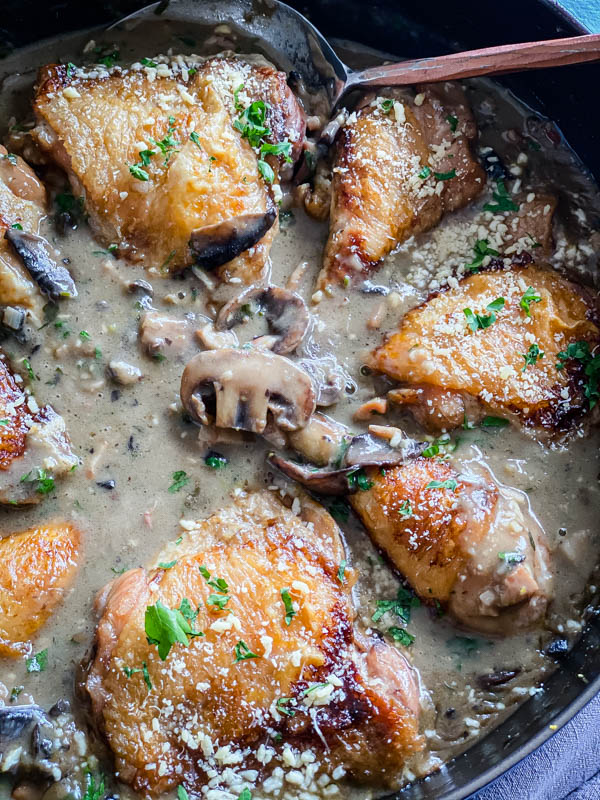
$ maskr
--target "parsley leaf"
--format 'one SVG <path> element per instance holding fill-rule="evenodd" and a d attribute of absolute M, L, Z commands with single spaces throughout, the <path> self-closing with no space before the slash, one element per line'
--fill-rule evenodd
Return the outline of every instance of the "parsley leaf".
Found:
<path fill-rule="evenodd" d="M 456 131 L 458 123 L 458 119 L 457 117 L 452 115 L 448 115 L 445 120 L 449 123 L 451 131 L 454 133 Z"/>
<path fill-rule="evenodd" d="M 528 366 L 533 366 L 539 359 L 543 358 L 545 354 L 540 349 L 538 343 L 534 343 L 530 345 L 527 354 L 522 354 L 522 356 L 525 360 L 525 364 L 521 371 L 524 373 Z"/>
<path fill-rule="evenodd" d="M 388 629 L 387 633 L 391 636 L 394 641 L 400 645 L 408 647 L 413 643 L 415 639 L 414 635 L 410 634 L 403 627 L 393 626 Z"/>
<path fill-rule="evenodd" d="M 337 578 L 340 583 L 343 584 L 345 583 L 345 570 L 348 562 L 344 559 L 340 563 L 337 574 Z"/>
<path fill-rule="evenodd" d="M 496 321 L 497 317 L 495 312 L 504 307 L 505 303 L 505 299 L 501 297 L 496 299 L 487 305 L 486 309 L 491 313 L 487 315 L 476 314 L 469 308 L 462 309 L 467 321 L 468 325 L 473 332 L 475 332 L 480 329 L 485 329 L 491 326 Z"/>
<path fill-rule="evenodd" d="M 374 482 L 368 479 L 364 469 L 360 468 L 347 473 L 346 477 L 349 489 L 353 490 L 357 488 L 362 491 L 367 491 L 373 487 Z"/>
<path fill-rule="evenodd" d="M 205 456 L 204 461 L 205 465 L 215 470 L 220 470 L 227 466 L 229 460 L 224 456 L 214 451 L 209 451 L 209 453 Z"/>
<path fill-rule="evenodd" d="M 35 476 L 31 471 L 21 477 L 20 482 L 37 482 L 36 492 L 43 495 L 48 494 L 54 490 L 55 486 L 54 478 L 47 473 L 45 469 L 37 468 Z"/>
<path fill-rule="evenodd" d="M 431 169 L 430 167 L 426 165 L 421 170 L 418 175 L 419 178 L 423 180 L 427 179 L 431 174 Z"/>
<path fill-rule="evenodd" d="M 494 203 L 486 203 L 483 207 L 484 210 L 493 213 L 499 213 L 507 211 L 519 212 L 519 206 L 511 198 L 507 191 L 503 180 L 498 180 L 496 183 L 496 188 L 493 194 Z"/>
<path fill-rule="evenodd" d="M 329 512 L 338 522 L 347 522 L 349 517 L 349 506 L 342 498 L 336 498 L 329 506 Z"/>
<path fill-rule="evenodd" d="M 148 172 L 144 170 L 140 164 L 129 165 L 129 170 L 132 176 L 139 180 L 144 181 L 149 181 L 149 176 Z"/>
<path fill-rule="evenodd" d="M 28 673 L 42 672 L 46 670 L 48 663 L 48 650 L 47 648 L 26 659 L 26 669 Z"/>
<path fill-rule="evenodd" d="M 151 59 L 144 57 L 146 58 L 142 58 L 140 63 L 144 66 L 155 68 L 158 66 L 157 62 L 156 62 Z"/>
<path fill-rule="evenodd" d="M 515 552 L 499 552 L 498 555 L 499 559 L 504 561 L 508 564 L 512 565 L 521 563 L 525 561 L 526 557 L 523 553 Z"/>
<path fill-rule="evenodd" d="M 523 309 L 528 317 L 531 317 L 530 304 L 535 303 L 541 302 L 541 297 L 537 295 L 535 290 L 530 285 L 526 290 L 520 300 L 519 304 L 521 309 Z"/>
<path fill-rule="evenodd" d="M 428 483 L 425 488 L 427 489 L 434 488 L 438 488 L 447 489 L 452 491 L 456 491 L 458 485 L 456 480 L 452 479 L 446 479 L 448 480 L 441 481 L 433 480 Z"/>
<path fill-rule="evenodd" d="M 252 652 L 243 640 L 239 640 L 235 646 L 234 650 L 235 656 L 234 664 L 249 659 L 260 658 L 260 656 Z"/>
<path fill-rule="evenodd" d="M 189 800 L 189 796 L 187 792 L 187 791 L 183 785 L 179 785 L 177 789 L 177 800 Z"/>
<path fill-rule="evenodd" d="M 276 708 L 278 712 L 287 716 L 291 717 L 295 716 L 296 711 L 288 707 L 289 703 L 292 701 L 292 697 L 279 697 L 276 702 Z"/>
<path fill-rule="evenodd" d="M 173 567 L 177 563 L 177 559 L 176 559 L 169 562 L 159 562 L 158 567 L 164 569 L 169 569 Z"/>
<path fill-rule="evenodd" d="M 480 423 L 482 427 L 495 427 L 500 428 L 505 427 L 510 423 L 507 419 L 499 417 L 493 416 L 485 416 Z"/>
<path fill-rule="evenodd" d="M 483 261 L 486 256 L 499 256 L 499 252 L 489 247 L 488 239 L 483 239 L 477 241 L 473 248 L 474 254 L 474 258 L 472 262 L 465 267 L 468 269 L 474 271 L 478 269 L 482 265 Z"/>
<path fill-rule="evenodd" d="M 228 585 L 226 581 L 222 578 L 211 578 L 211 574 L 205 566 L 201 565 L 199 568 L 200 573 L 205 579 L 210 587 L 221 593 L 228 593 Z"/>
<path fill-rule="evenodd" d="M 411 614 L 411 609 L 420 606 L 420 601 L 405 588 L 401 586 L 398 589 L 396 598 L 391 600 L 379 600 L 376 605 L 376 609 L 372 617 L 372 622 L 377 622 L 387 613 L 393 614 L 400 618 L 406 625 L 410 622 Z"/>
<path fill-rule="evenodd" d="M 406 498 L 401 504 L 398 509 L 399 514 L 404 517 L 408 518 L 408 517 L 412 516 L 413 510 L 410 501 Z"/>
<path fill-rule="evenodd" d="M 192 131 L 191 133 L 190 131 L 190 140 L 194 143 L 201 149 L 202 149 L 199 136 L 197 132 L 196 131 Z"/>
<path fill-rule="evenodd" d="M 101 773 L 98 777 L 98 783 L 96 786 L 96 780 L 90 771 L 86 770 L 86 785 L 82 800 L 104 800 L 105 796 L 105 782 L 104 777 Z"/>
<path fill-rule="evenodd" d="M 434 172 L 434 177 L 439 181 L 444 181 L 449 180 L 456 177 L 456 168 L 444 173 L 438 172 Z"/>
<path fill-rule="evenodd" d="M 297 613 L 294 609 L 292 599 L 287 588 L 283 588 L 280 593 L 284 605 L 285 611 L 285 621 L 286 627 L 290 625 L 293 618 Z"/>
<path fill-rule="evenodd" d="M 594 408 L 600 398 L 600 352 L 592 355 L 588 341 L 579 341 L 574 343 L 570 343 L 566 350 L 558 353 L 559 360 L 556 364 L 556 369 L 561 370 L 565 367 L 567 360 L 572 359 L 579 361 L 583 369 L 583 373 L 585 377 L 584 388 L 584 392 L 585 396 L 588 400 L 590 410 Z"/>
<path fill-rule="evenodd" d="M 173 483 L 169 486 L 168 491 L 172 493 L 178 492 L 188 484 L 190 479 L 186 472 L 182 470 L 177 470 L 172 475 L 172 479 Z"/>
<path fill-rule="evenodd" d="M 23 358 L 21 362 L 25 368 L 27 372 L 28 377 L 30 381 L 39 380 L 39 376 L 36 375 L 32 367 L 30 360 L 27 358 Z"/>
<path fill-rule="evenodd" d="M 155 605 L 147 606 L 145 614 L 145 631 L 148 643 L 157 645 L 159 657 L 164 661 L 167 657 L 172 646 L 178 642 L 186 646 L 189 645 L 189 636 L 194 633 L 189 622 L 183 615 L 179 609 L 170 609 L 159 601 Z"/>
<path fill-rule="evenodd" d="M 394 101 L 393 99 L 384 99 L 380 102 L 379 107 L 385 114 L 389 114 L 392 109 L 393 109 Z"/>

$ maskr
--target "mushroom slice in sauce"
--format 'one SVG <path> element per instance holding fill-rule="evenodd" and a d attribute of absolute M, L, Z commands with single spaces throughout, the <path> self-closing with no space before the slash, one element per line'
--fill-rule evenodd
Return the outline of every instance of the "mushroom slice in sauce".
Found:
<path fill-rule="evenodd" d="M 189 247 L 196 265 L 205 269 L 211 270 L 233 260 L 258 243 L 273 225 L 277 217 L 276 209 L 272 208 L 261 214 L 247 214 L 193 230 L 190 236 Z"/>
<path fill-rule="evenodd" d="M 201 352 L 186 365 L 181 382 L 181 399 L 184 407 L 193 419 L 204 424 L 209 424 L 210 414 L 206 406 L 209 396 L 214 407 L 214 424 L 219 427 L 262 433 L 265 429 L 269 414 L 277 427 L 285 431 L 292 431 L 305 426 L 315 408 L 315 398 L 310 377 L 287 358 L 264 351 L 227 349 Z"/>
<path fill-rule="evenodd" d="M 245 494 L 207 519 L 198 520 L 181 543 L 169 545 L 159 555 L 155 568 L 130 570 L 107 586 L 98 597 L 100 617 L 90 663 L 85 672 L 83 688 L 91 700 L 93 716 L 113 751 L 120 779 L 144 795 L 155 795 L 183 784 L 191 796 L 201 792 L 209 777 L 216 790 L 244 778 L 261 746 L 271 755 L 258 777 L 257 791 L 288 749 L 313 752 L 314 775 L 348 773 L 351 778 L 385 786 L 392 783 L 408 757 L 423 750 L 423 740 L 418 731 L 420 709 L 418 681 L 404 655 L 391 645 L 355 630 L 352 591 L 355 575 L 346 560 L 341 534 L 329 513 L 305 496 L 296 498 L 292 510 L 272 491 Z M 186 634 L 171 646 L 148 637 L 148 620 L 160 604 L 167 615 L 180 608 L 187 613 Z M 155 726 L 156 708 L 172 708 Z M 136 674 L 127 675 L 123 668 L 136 665 Z M 233 757 L 224 763 L 220 756 L 225 751 Z"/>
<path fill-rule="evenodd" d="M 256 347 L 264 347 L 282 355 L 292 352 L 302 341 L 309 325 L 309 314 L 304 301 L 300 295 L 287 289 L 274 286 L 249 288 L 224 305 L 217 316 L 216 329 L 224 331 L 230 329 L 257 313 L 262 314 L 268 323 L 272 336 L 254 338 L 252 344 Z"/>
<path fill-rule="evenodd" d="M 77 297 L 77 290 L 71 274 L 64 266 L 58 263 L 58 256 L 46 239 L 37 235 L 10 228 L 5 232 L 5 237 L 11 244 L 29 273 L 39 286 L 42 292 L 54 300 L 67 297 L 72 298 Z"/>

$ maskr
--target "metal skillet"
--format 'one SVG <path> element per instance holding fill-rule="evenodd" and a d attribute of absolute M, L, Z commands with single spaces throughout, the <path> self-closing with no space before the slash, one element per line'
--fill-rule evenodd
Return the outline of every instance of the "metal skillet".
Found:
<path fill-rule="evenodd" d="M 147 6 L 116 22 L 108 30 L 133 26 L 139 21 L 161 15 L 173 21 L 195 22 L 208 26 L 228 24 L 251 39 L 255 39 L 278 66 L 288 71 L 296 70 L 310 88 L 325 87 L 333 109 L 348 92 L 355 89 L 430 83 L 479 76 L 504 74 L 600 60 L 600 33 L 536 42 L 513 44 L 444 55 L 397 62 L 355 71 L 344 64 L 321 33 L 299 12 L 278 0 L 209 0 L 203 3 L 192 0 L 163 0 Z"/>

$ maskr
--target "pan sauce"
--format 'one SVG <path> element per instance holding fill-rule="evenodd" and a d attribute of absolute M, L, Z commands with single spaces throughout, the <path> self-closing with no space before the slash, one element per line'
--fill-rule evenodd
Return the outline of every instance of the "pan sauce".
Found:
<path fill-rule="evenodd" d="M 84 556 L 76 581 L 64 603 L 36 637 L 34 652 L 48 648 L 48 668 L 42 673 L 27 674 L 24 661 L 0 661 L 0 678 L 7 689 L 24 686 L 18 702 L 34 701 L 47 708 L 62 696 L 73 700 L 74 672 L 92 639 L 95 621 L 91 605 L 96 591 L 123 569 L 148 564 L 165 542 L 180 535 L 179 520 L 203 518 L 227 503 L 233 490 L 287 484 L 264 467 L 267 448 L 262 441 L 212 445 L 208 435 L 183 419 L 179 398 L 180 373 L 195 348 L 159 361 L 144 354 L 137 339 L 143 304 L 125 285 L 136 279 L 150 280 L 154 288 L 153 307 L 172 317 L 202 322 L 211 317 L 208 288 L 193 276 L 166 279 L 151 271 L 121 263 L 95 243 L 85 222 L 61 237 L 49 216 L 41 232 L 70 258 L 80 297 L 61 303 L 57 317 L 23 346 L 11 338 L 3 344 L 16 363 L 27 356 L 40 381 L 35 384 L 37 400 L 51 403 L 63 416 L 81 466 L 36 508 L 0 511 L 2 535 L 59 517 L 75 522 L 84 533 Z M 491 470 L 499 481 L 520 490 L 546 531 L 553 552 L 556 590 L 545 629 L 494 642 L 463 631 L 423 607 L 416 609 L 408 629 L 416 639 L 407 651 L 421 675 L 424 709 L 422 720 L 429 750 L 405 771 L 406 780 L 426 772 L 466 747 L 525 698 L 543 690 L 543 681 L 554 661 L 540 652 L 552 638 L 574 639 L 581 628 L 582 610 L 596 591 L 589 581 L 598 550 L 598 436 L 574 436 L 567 445 L 550 449 L 515 429 L 478 428 L 452 434 L 457 447 L 450 457 L 462 470 Z M 341 368 L 347 388 L 329 414 L 357 431 L 351 416 L 360 404 L 378 393 L 379 382 L 361 368 L 364 353 L 379 343 L 383 332 L 393 329 L 403 313 L 420 302 L 444 277 L 441 268 L 469 262 L 473 256 L 461 232 L 473 217 L 473 208 L 447 216 L 435 230 L 403 245 L 373 277 L 373 293 L 349 290 L 311 305 L 312 325 L 298 353 L 303 358 L 323 359 Z M 486 81 L 469 82 L 469 99 L 478 120 L 481 144 L 493 147 L 522 181 L 522 189 L 547 187 L 561 192 L 561 209 L 555 262 L 588 281 L 595 268 L 593 222 L 597 191 L 564 143 L 552 144 L 556 129 L 506 92 Z M 281 230 L 271 251 L 270 282 L 282 287 L 301 263 L 306 265 L 298 290 L 310 304 L 327 228 L 308 218 L 285 197 Z M 90 36 L 78 35 L 12 55 L 3 66 L 2 122 L 5 133 L 7 120 L 24 118 L 37 65 L 53 61 L 82 63 L 82 47 Z M 352 516 L 343 526 L 352 564 L 360 574 L 356 590 L 358 619 L 366 627 L 378 628 L 371 620 L 377 600 L 393 598 L 398 582 Z M 160 52 L 199 50 L 189 42 L 189 34 L 166 22 L 112 37 L 124 63 Z M 117 386 L 106 374 L 107 363 L 117 360 L 139 367 L 144 379 L 131 385 Z M 477 678 L 503 670 L 520 671 L 508 684 L 485 690 Z M 203 458 L 212 447 L 230 459 L 226 469 L 211 470 Z M 174 471 L 185 470 L 191 481 L 180 491 L 169 491 Z M 511 140 L 510 130 L 523 131 L 538 149 L 526 149 Z M 210 41 L 210 53 L 231 45 L 229 34 L 219 34 Z M 236 295 L 239 285 L 219 288 L 219 300 Z M 237 330 L 241 341 L 254 335 L 255 322 Z M 418 430 L 409 419 L 396 418 L 410 434 Z M 380 57 L 365 50 L 358 58 L 363 64 Z M 130 789 L 119 786 L 117 797 L 133 797 Z M 351 791 L 356 798 L 372 796 L 369 789 Z M 105 752 L 92 742 L 89 747 L 103 760 Z"/>

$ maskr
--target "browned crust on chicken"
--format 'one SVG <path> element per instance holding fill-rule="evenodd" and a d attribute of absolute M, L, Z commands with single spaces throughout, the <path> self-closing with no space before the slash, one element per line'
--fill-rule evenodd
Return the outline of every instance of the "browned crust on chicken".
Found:
<path fill-rule="evenodd" d="M 0 540 L 0 656 L 16 657 L 28 654 L 31 650 L 30 639 L 51 615 L 64 596 L 75 575 L 78 564 L 80 548 L 80 532 L 68 523 L 53 523 L 48 525 L 12 534 Z"/>
<path fill-rule="evenodd" d="M 392 782 L 404 760 L 423 746 L 418 734 L 418 694 L 412 672 L 399 652 L 389 646 L 355 639 L 350 591 L 355 576 L 348 569 L 343 585 L 337 575 L 344 553 L 338 530 L 326 511 L 304 497 L 300 517 L 287 510 L 274 493 L 262 492 L 237 500 L 236 504 L 199 523 L 179 546 L 169 546 L 156 560 L 178 560 L 170 569 L 137 570 L 126 573 L 106 589 L 99 600 L 102 615 L 97 630 L 95 651 L 84 682 L 97 721 L 113 751 L 121 778 L 139 791 L 154 796 L 183 782 L 191 792 L 206 784 L 206 770 L 223 767 L 216 754 L 221 747 L 234 754 L 234 769 L 257 769 L 261 778 L 269 775 L 282 750 L 271 737 L 281 732 L 285 745 L 297 751 L 312 750 L 319 762 L 318 772 L 342 765 L 356 778 L 383 783 Z M 173 609 L 186 597 L 197 612 L 196 629 L 205 632 L 185 646 L 176 643 L 163 663 L 144 635 L 145 608 L 158 600 Z M 223 612 L 206 604 L 212 590 L 200 573 L 200 565 L 227 582 L 229 600 Z M 329 679 L 336 674 L 328 702 L 313 703 L 306 690 Z M 287 625 L 280 590 L 287 586 L 298 609 Z M 240 639 L 259 657 L 234 663 L 234 646 Z M 127 678 L 123 666 L 140 666 L 145 661 L 153 688 L 149 691 L 140 673 Z M 268 767 L 255 757 L 260 742 L 273 751 L 273 762 Z M 276 700 L 285 696 L 294 715 L 277 713 Z M 159 717 L 158 730 L 151 722 Z"/>
<path fill-rule="evenodd" d="M 386 90 L 386 98 L 377 98 L 354 113 L 340 131 L 334 156 L 329 236 L 325 249 L 324 266 L 318 280 L 321 288 L 329 283 L 342 283 L 363 277 L 376 268 L 391 250 L 411 236 L 434 227 L 445 212 L 464 207 L 482 191 L 485 185 L 485 174 L 471 152 L 470 144 L 477 131 L 462 89 L 446 83 L 443 88 L 427 87 L 418 96 L 418 103 L 393 90 Z M 456 117 L 456 130 L 447 120 Z"/>
<path fill-rule="evenodd" d="M 466 277 L 455 287 L 433 295 L 402 318 L 397 332 L 388 336 L 386 340 L 371 356 L 370 365 L 403 384 L 403 388 L 414 390 L 406 400 L 412 408 L 421 402 L 430 402 L 423 414 L 435 429 L 436 417 L 454 427 L 459 416 L 437 407 L 441 401 L 449 408 L 451 393 L 476 400 L 487 412 L 503 414 L 519 424 L 542 431 L 556 432 L 569 430 L 590 409 L 584 390 L 586 380 L 581 362 L 569 358 L 563 368 L 556 368 L 561 362 L 559 354 L 578 341 L 587 342 L 592 353 L 600 343 L 600 330 L 598 326 L 598 300 L 596 295 L 554 272 L 532 265 L 483 272 Z M 464 310 L 487 316 L 487 305 L 499 298 L 504 298 L 504 306 L 498 311 L 496 321 L 484 329 L 471 330 Z M 520 303 L 529 287 L 542 300 L 530 303 L 530 316 Z M 526 365 L 525 356 L 534 343 L 544 355 Z M 429 389 L 443 390 L 436 400 Z M 394 399 L 402 401 L 399 392 Z"/>
<path fill-rule="evenodd" d="M 119 255 L 166 274 L 194 263 L 196 255 L 189 244 L 193 232 L 250 215 L 271 213 L 273 206 L 272 188 L 259 176 L 256 152 L 232 125 L 240 110 L 258 98 L 269 104 L 266 121 L 271 132 L 266 138 L 272 142 L 290 140 L 294 157 L 299 153 L 304 133 L 304 114 L 285 82 L 285 75 L 268 66 L 250 64 L 238 58 L 214 58 L 198 64 L 195 73 L 184 82 L 179 72 L 151 78 L 145 70 L 114 70 L 102 77 L 68 73 L 63 65 L 49 65 L 40 72 L 34 107 L 39 123 L 31 134 L 40 147 L 68 173 L 75 194 L 84 196 L 93 231 L 104 244 L 117 244 Z M 219 275 L 226 279 L 236 276 L 249 283 L 261 277 L 277 225 L 228 263 L 219 265 Z M 163 154 L 154 143 L 169 137 L 177 142 Z M 282 157 L 268 156 L 277 184 Z M 136 178 L 128 168 L 139 163 L 149 178 Z M 141 150 L 154 150 L 147 164 L 140 164 Z M 234 92 L 243 87 L 237 99 Z"/>

